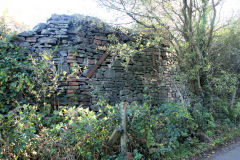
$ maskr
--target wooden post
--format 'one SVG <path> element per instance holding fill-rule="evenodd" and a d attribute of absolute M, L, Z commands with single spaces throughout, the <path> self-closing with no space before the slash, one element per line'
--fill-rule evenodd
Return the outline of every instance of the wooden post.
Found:
<path fill-rule="evenodd" d="M 124 159 L 126 159 L 127 147 L 127 138 L 126 125 L 127 121 L 126 123 L 126 104 L 124 101 L 121 105 L 120 112 L 121 110 L 121 126 L 122 130 L 121 141 L 121 153 L 124 157 Z"/>
<path fill-rule="evenodd" d="M 114 144 L 118 141 L 119 142 L 118 140 L 120 139 L 122 130 L 120 126 L 117 126 L 113 132 L 110 138 L 109 139 L 108 143 L 110 144 Z"/>

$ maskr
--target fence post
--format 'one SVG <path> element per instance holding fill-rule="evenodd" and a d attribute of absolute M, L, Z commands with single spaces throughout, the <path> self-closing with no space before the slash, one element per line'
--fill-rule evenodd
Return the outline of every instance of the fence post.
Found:
<path fill-rule="evenodd" d="M 126 122 L 127 124 L 126 119 L 126 104 L 124 101 L 121 105 L 120 112 L 121 110 L 121 126 L 122 130 L 121 141 L 121 153 L 124 157 L 124 159 L 126 159 L 127 149 L 127 137 L 126 124 L 127 126 Z"/>

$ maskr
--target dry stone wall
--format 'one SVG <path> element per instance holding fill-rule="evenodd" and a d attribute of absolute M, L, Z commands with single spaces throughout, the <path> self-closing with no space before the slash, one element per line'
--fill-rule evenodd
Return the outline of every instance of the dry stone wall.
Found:
<path fill-rule="evenodd" d="M 69 15 L 52 15 L 46 23 L 40 23 L 31 31 L 23 32 L 19 34 L 17 43 L 22 47 L 27 48 L 26 52 L 31 55 L 37 57 L 44 52 L 51 52 L 56 67 L 62 71 L 67 72 L 68 77 L 66 81 L 62 82 L 61 86 L 64 90 L 59 99 L 60 105 L 81 105 L 84 107 L 89 107 L 97 112 L 100 108 L 96 104 L 101 94 L 110 104 L 115 104 L 123 101 L 143 103 L 147 95 L 158 104 L 165 100 L 179 100 L 179 96 L 177 90 L 171 83 L 168 78 L 169 73 L 167 63 L 166 54 L 164 47 L 160 52 L 150 48 L 145 54 L 137 54 L 133 56 L 133 61 L 130 62 L 126 70 L 121 64 L 121 60 L 113 60 L 106 52 L 106 45 L 108 42 L 108 35 L 115 34 L 120 38 L 122 42 L 129 40 L 126 36 L 112 27 L 96 18 L 77 15 L 67 16 Z M 81 67 L 73 73 L 73 69 L 77 66 Z"/>

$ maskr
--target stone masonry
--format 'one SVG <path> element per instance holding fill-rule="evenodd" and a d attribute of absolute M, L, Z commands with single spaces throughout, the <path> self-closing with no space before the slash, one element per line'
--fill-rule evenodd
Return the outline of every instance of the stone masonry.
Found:
<path fill-rule="evenodd" d="M 96 111 L 100 110 L 96 104 L 100 97 L 99 95 L 103 96 L 107 102 L 113 105 L 122 101 L 143 103 L 147 94 L 156 103 L 160 103 L 165 100 L 179 100 L 179 95 L 176 88 L 170 82 L 168 78 L 169 73 L 167 65 L 166 52 L 164 48 L 160 51 L 150 49 L 144 54 L 137 54 L 133 56 L 133 60 L 129 63 L 127 69 L 121 65 L 121 60 L 112 58 L 106 51 L 106 44 L 109 43 L 108 39 L 108 35 L 115 34 L 121 35 L 114 28 L 96 18 L 77 15 L 67 16 L 69 15 L 58 15 L 54 14 L 46 23 L 40 23 L 31 31 L 22 32 L 18 36 L 18 42 L 20 46 L 26 48 L 28 53 L 36 57 L 43 52 L 51 52 L 56 67 L 62 71 L 67 72 L 68 77 L 66 81 L 62 82 L 61 86 L 64 90 L 59 99 L 60 105 L 81 105 Z"/>

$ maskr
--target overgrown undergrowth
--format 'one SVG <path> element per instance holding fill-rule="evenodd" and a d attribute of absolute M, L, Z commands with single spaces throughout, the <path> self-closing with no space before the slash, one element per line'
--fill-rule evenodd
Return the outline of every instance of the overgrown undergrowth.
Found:
<path fill-rule="evenodd" d="M 109 139 L 115 127 L 119 125 L 121 120 L 119 110 L 119 105 L 111 106 L 104 103 L 100 104 L 105 108 L 97 114 L 94 112 L 80 107 L 58 106 L 54 103 L 55 95 L 59 94 L 58 81 L 65 77 L 55 69 L 50 67 L 51 61 L 51 56 L 45 53 L 40 61 L 32 58 L 27 58 L 22 50 L 10 42 L 10 35 L 4 25 L 1 25 L 0 44 L 0 49 L 1 53 L 0 58 L 0 106 L 0 159 L 110 159 L 121 159 L 119 141 L 114 144 L 109 144 Z M 201 103 L 193 102 L 190 105 L 172 102 L 168 102 L 155 106 L 149 101 L 145 101 L 144 104 L 140 105 L 133 102 L 127 106 L 127 138 L 128 152 L 132 153 L 134 159 L 177 159 L 184 158 L 188 159 L 192 156 L 224 142 L 227 140 L 240 135 L 239 125 L 240 105 L 236 98 L 236 102 L 231 105 L 231 110 L 228 110 L 229 106 L 229 99 L 225 98 L 225 95 L 232 96 L 228 93 L 219 94 L 224 90 L 219 79 L 217 87 L 221 91 L 213 90 L 221 97 L 213 102 L 211 107 L 204 107 Z"/>
<path fill-rule="evenodd" d="M 80 107 L 62 107 L 50 113 L 45 110 L 36 106 L 24 105 L 5 115 L 1 115 L 0 121 L 1 123 L 0 129 L 1 133 L 0 146 L 1 146 L 0 155 L 2 159 L 121 159 L 119 145 L 119 141 L 114 144 L 109 144 L 108 139 L 111 135 L 115 127 L 120 124 L 119 106 L 106 106 L 104 111 L 96 115 L 96 113 Z M 205 125 L 201 127 L 195 115 L 198 110 L 189 111 L 189 106 L 170 102 L 160 106 L 151 106 L 148 104 L 142 105 L 130 104 L 127 108 L 127 118 L 128 151 L 133 154 L 134 159 L 171 159 L 188 158 L 222 143 L 229 139 L 239 135 L 240 132 L 237 125 L 228 120 L 217 121 L 212 118 L 210 114 L 205 115 Z M 102 114 L 106 115 L 101 119 Z"/>

